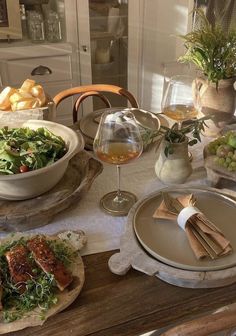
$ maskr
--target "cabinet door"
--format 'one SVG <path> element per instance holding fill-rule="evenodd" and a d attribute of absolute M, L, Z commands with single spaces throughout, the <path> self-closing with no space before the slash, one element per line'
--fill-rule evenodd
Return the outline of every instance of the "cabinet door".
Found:
<path fill-rule="evenodd" d="M 138 92 L 137 78 L 138 76 L 139 44 L 140 22 L 139 18 L 140 0 L 128 0 L 114 1 L 106 0 L 102 1 L 90 0 L 77 0 L 78 11 L 79 51 L 80 56 L 81 84 L 111 84 L 123 87 L 131 91 L 137 98 Z M 90 102 L 85 102 L 83 106 L 84 114 L 88 113 L 94 110 L 104 107 L 103 103 L 97 99 L 94 99 L 92 108 Z M 126 106 L 128 101 L 110 94 L 108 96 L 113 106 Z"/>

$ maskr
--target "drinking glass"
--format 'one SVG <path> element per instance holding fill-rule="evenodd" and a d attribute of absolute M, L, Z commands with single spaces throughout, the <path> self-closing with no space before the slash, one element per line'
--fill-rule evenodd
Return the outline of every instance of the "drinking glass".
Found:
<path fill-rule="evenodd" d="M 94 141 L 93 147 L 95 153 L 100 160 L 117 166 L 117 170 L 118 186 L 117 190 L 109 193 L 102 197 L 100 204 L 103 210 L 115 216 L 122 216 L 127 214 L 129 210 L 136 201 L 136 196 L 129 192 L 120 189 L 120 167 L 139 157 L 141 155 L 143 148 L 143 144 L 138 126 L 132 113 L 127 109 L 123 110 L 109 111 L 103 113 L 98 128 Z"/>
<path fill-rule="evenodd" d="M 197 91 L 195 88 L 194 81 L 193 77 L 186 75 L 177 75 L 170 79 L 163 97 L 162 104 L 162 113 L 178 123 L 178 127 L 180 130 L 183 122 L 192 119 L 196 117 L 200 111 L 200 102 Z"/>

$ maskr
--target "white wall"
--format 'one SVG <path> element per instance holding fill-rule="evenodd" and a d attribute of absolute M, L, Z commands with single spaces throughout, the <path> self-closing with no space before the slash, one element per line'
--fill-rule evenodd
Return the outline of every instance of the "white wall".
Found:
<path fill-rule="evenodd" d="M 183 54 L 184 50 L 183 42 L 177 35 L 182 34 L 186 34 L 191 16 L 189 16 L 189 8 L 192 3 L 192 0 L 144 0 L 143 15 L 142 48 L 141 55 L 141 84 L 139 90 L 139 101 L 142 108 L 155 112 L 160 112 L 160 106 L 162 94 L 163 82 L 163 63 L 176 61 L 181 54 Z"/>

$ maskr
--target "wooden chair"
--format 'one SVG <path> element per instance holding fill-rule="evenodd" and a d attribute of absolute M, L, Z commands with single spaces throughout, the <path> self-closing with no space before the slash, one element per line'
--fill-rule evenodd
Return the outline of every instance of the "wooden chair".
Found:
<path fill-rule="evenodd" d="M 65 99 L 75 95 L 79 95 L 74 105 L 73 110 L 73 123 L 76 123 L 78 120 L 78 112 L 80 105 L 83 101 L 85 99 L 90 96 L 98 96 L 105 104 L 107 108 L 112 107 L 108 99 L 102 92 L 108 92 L 116 94 L 125 97 L 128 101 L 132 107 L 137 108 L 139 107 L 137 101 L 131 93 L 125 89 L 118 86 L 113 85 L 97 84 L 93 84 L 95 85 L 82 86 L 71 88 L 63 91 L 57 94 L 53 99 L 54 103 L 55 103 L 56 107 Z"/>
<path fill-rule="evenodd" d="M 232 304 L 223 308 L 225 310 L 218 311 L 214 313 L 211 313 L 187 322 L 181 324 L 176 326 L 161 334 L 160 336 L 211 336 L 209 335 L 215 336 L 219 335 L 224 336 L 230 336 L 236 335 L 236 305 Z"/>

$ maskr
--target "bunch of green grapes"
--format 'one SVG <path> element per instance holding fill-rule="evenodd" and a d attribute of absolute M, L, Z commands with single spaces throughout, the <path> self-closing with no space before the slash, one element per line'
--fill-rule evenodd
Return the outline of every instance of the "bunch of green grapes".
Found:
<path fill-rule="evenodd" d="M 219 146 L 227 144 L 227 142 L 225 136 L 222 136 L 218 138 L 208 144 L 208 149 L 211 155 L 216 155 L 217 150 L 219 147 Z"/>
<path fill-rule="evenodd" d="M 229 143 L 231 143 L 230 138 L 232 141 L 232 137 L 236 137 L 236 133 L 231 131 L 225 134 L 225 135 L 220 137 L 209 143 L 208 147 L 210 154 L 215 155 L 214 161 L 216 164 L 225 168 L 229 171 L 232 172 L 236 171 L 236 148 L 230 145 Z"/>

